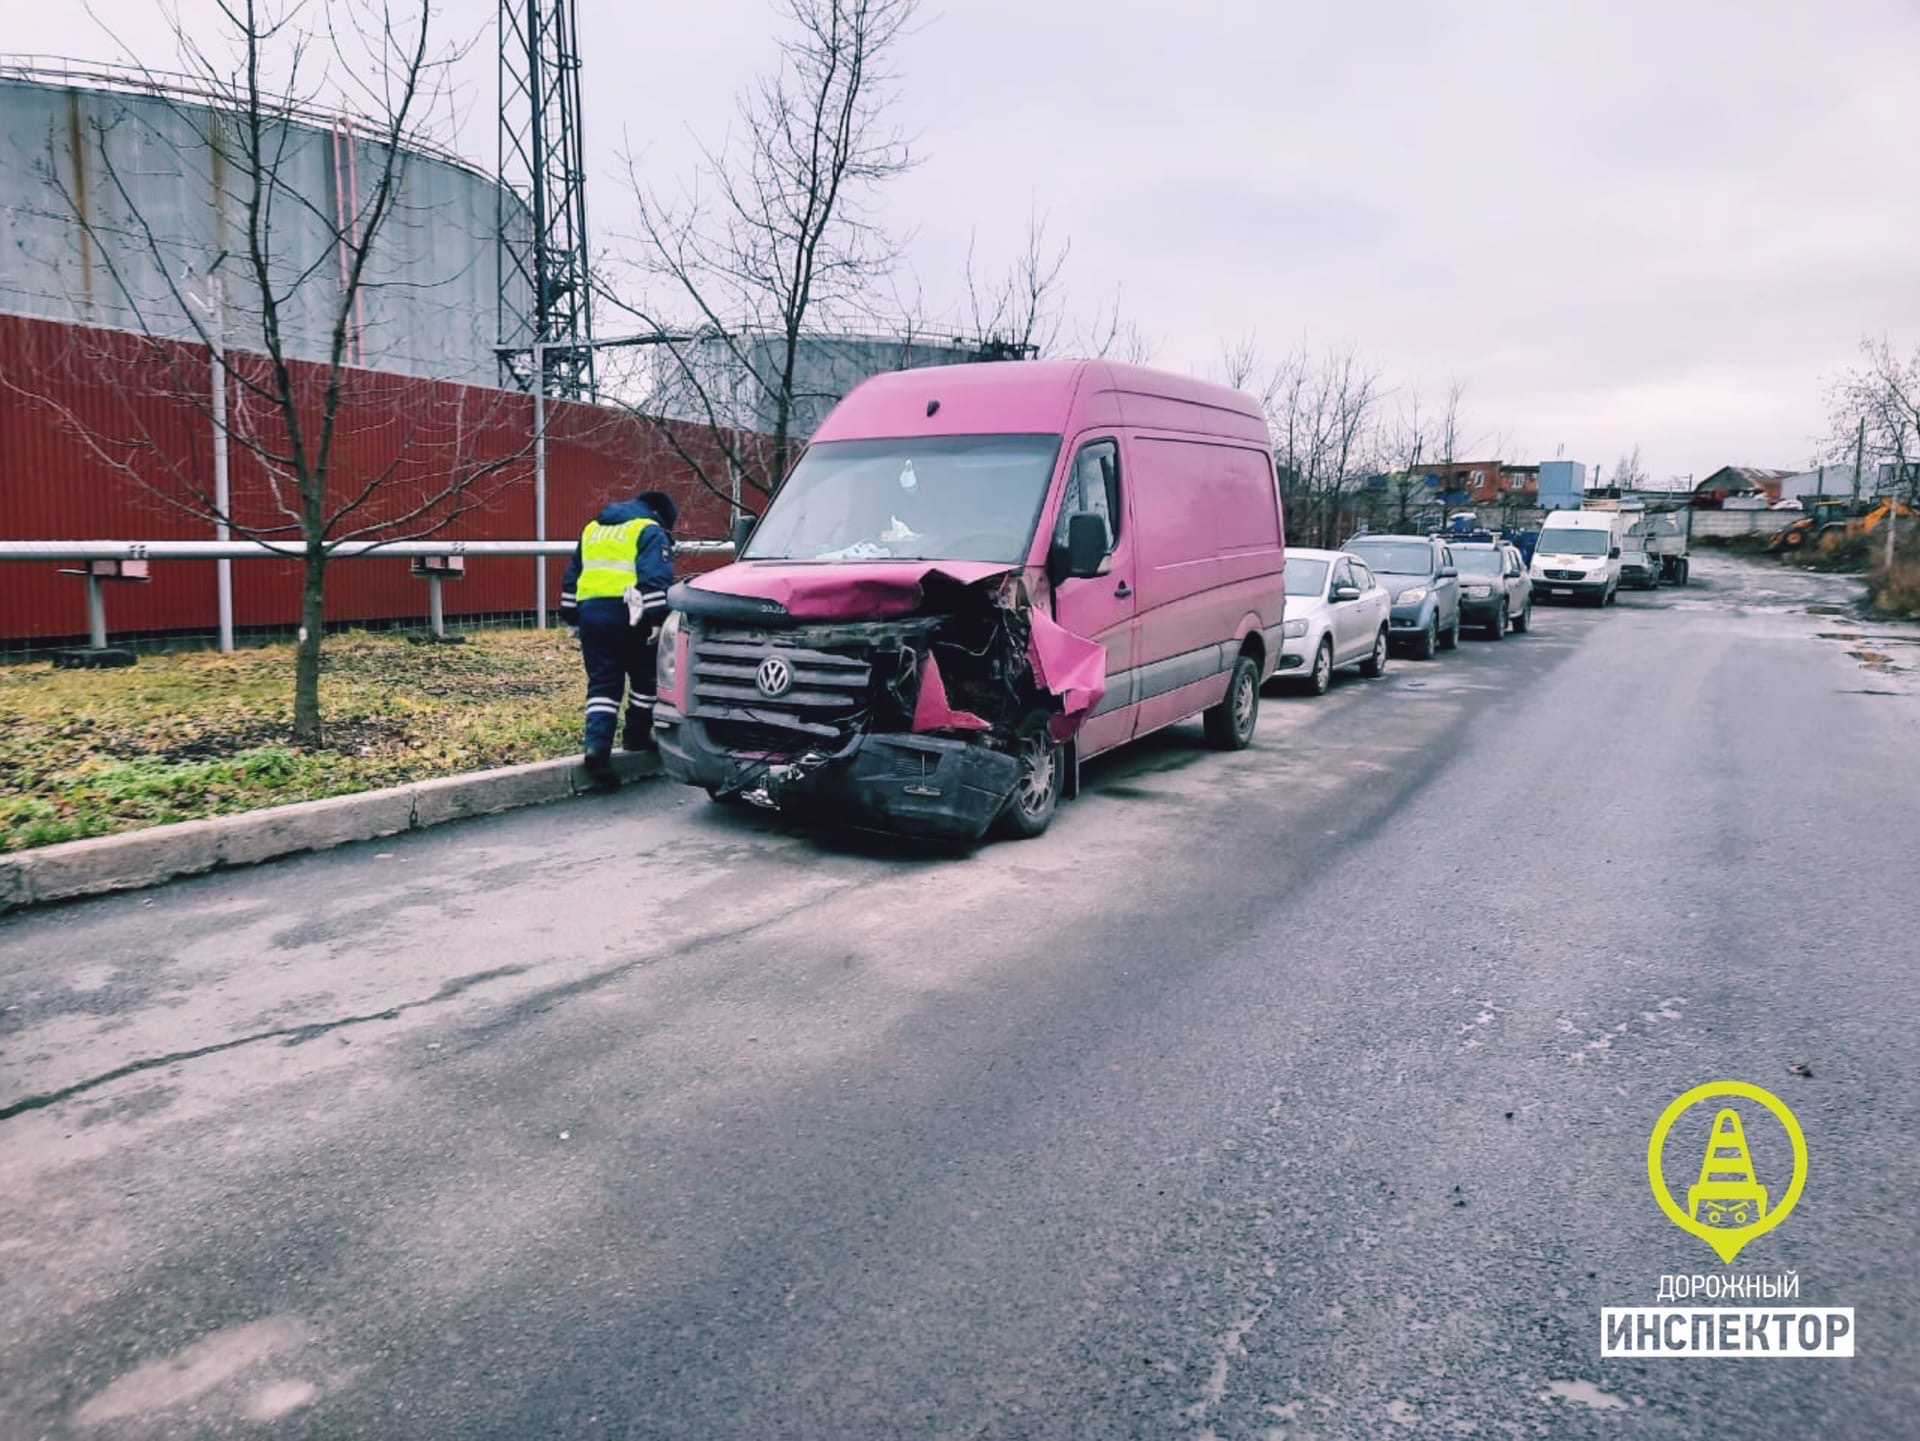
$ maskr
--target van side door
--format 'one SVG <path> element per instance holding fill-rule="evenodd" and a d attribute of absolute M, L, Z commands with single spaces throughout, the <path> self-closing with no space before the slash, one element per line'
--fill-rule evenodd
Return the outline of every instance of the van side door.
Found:
<path fill-rule="evenodd" d="M 1105 694 L 1081 729 L 1077 747 L 1083 758 L 1126 742 L 1133 733 L 1138 638 L 1134 595 L 1135 575 L 1134 529 L 1128 517 L 1129 494 L 1117 435 L 1097 435 L 1076 439 L 1052 534 L 1054 544 L 1065 545 L 1069 517 L 1080 510 L 1098 514 L 1107 522 L 1108 559 L 1104 574 L 1060 582 L 1054 594 L 1054 619 L 1066 630 L 1102 645 L 1107 653 Z"/>

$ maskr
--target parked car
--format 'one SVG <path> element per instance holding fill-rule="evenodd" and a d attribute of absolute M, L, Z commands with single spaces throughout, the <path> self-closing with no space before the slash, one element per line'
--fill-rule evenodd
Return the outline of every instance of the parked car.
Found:
<path fill-rule="evenodd" d="M 1620 511 L 1582 510 L 1556 512 L 1548 516 L 1537 540 L 1530 570 L 1536 598 L 1552 600 L 1586 600 L 1597 606 L 1612 603 L 1619 585 L 1621 549 L 1618 532 L 1622 520 Z"/>
<path fill-rule="evenodd" d="M 1437 649 L 1457 647 L 1461 629 L 1460 588 L 1448 543 L 1439 537 L 1403 535 L 1366 535 L 1354 537 L 1343 549 L 1361 559 L 1388 590 L 1392 598 L 1389 636 L 1408 646 L 1419 659 L 1431 659 Z"/>
<path fill-rule="evenodd" d="M 1391 597 L 1360 558 L 1333 551 L 1289 547 L 1287 554 L 1284 641 L 1276 677 L 1286 676 L 1304 685 L 1311 695 L 1325 695 L 1336 669 L 1355 664 L 1370 679 L 1386 673 Z"/>
<path fill-rule="evenodd" d="M 1217 749 L 1240 750 L 1253 738 L 1260 690 L 1282 649 L 1285 599 L 1282 515 L 1266 422 L 1258 402 L 1216 384 L 1102 361 L 963 364 L 876 375 L 835 405 L 729 565 L 675 585 L 662 635 L 655 735 L 667 775 L 713 793 L 885 830 L 972 840 L 994 827 L 1011 836 L 1039 835 L 1072 788 L 1080 760 L 1197 715 Z"/>
<path fill-rule="evenodd" d="M 1460 578 L 1462 623 L 1482 629 L 1493 639 L 1503 639 L 1510 629 L 1524 634 L 1531 626 L 1532 584 L 1517 548 L 1502 541 L 1452 542 L 1449 547 Z"/>

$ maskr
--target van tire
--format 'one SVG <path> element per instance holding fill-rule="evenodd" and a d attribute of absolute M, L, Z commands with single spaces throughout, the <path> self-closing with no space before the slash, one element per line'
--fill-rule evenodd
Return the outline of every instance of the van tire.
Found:
<path fill-rule="evenodd" d="M 1243 651 L 1236 659 L 1231 672 L 1226 695 L 1221 702 L 1204 713 L 1203 722 L 1206 740 L 1215 750 L 1234 751 L 1244 749 L 1251 743 L 1258 719 L 1259 687 L 1259 667 L 1253 656 Z"/>
<path fill-rule="evenodd" d="M 1378 633 L 1373 651 L 1367 659 L 1360 664 L 1360 671 L 1363 676 L 1370 679 L 1378 679 L 1385 675 L 1387 666 L 1389 646 L 1388 630 L 1383 627 Z"/>
<path fill-rule="evenodd" d="M 1026 839 L 1039 837 L 1050 825 L 1063 790 L 1067 759 L 1064 747 L 1051 739 L 1048 716 L 1037 713 L 1022 724 L 1016 738 L 1015 753 L 1021 762 L 1020 779 L 993 827 L 994 834 L 1004 839 Z M 1044 786 L 1032 783 L 1043 758 L 1050 777 Z"/>

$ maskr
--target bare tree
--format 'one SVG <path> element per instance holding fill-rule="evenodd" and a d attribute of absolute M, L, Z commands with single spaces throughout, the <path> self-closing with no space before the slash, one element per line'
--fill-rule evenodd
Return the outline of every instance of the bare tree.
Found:
<path fill-rule="evenodd" d="M 1642 462 L 1640 446 L 1636 443 L 1630 452 L 1622 455 L 1617 462 L 1613 474 L 1613 485 L 1624 491 L 1644 488 L 1648 479 L 1648 474 Z"/>
<path fill-rule="evenodd" d="M 1277 367 L 1271 389 L 1270 426 L 1274 435 L 1276 462 L 1287 507 L 1289 536 L 1306 544 L 1333 545 L 1345 538 L 1341 533 L 1357 519 L 1359 492 L 1377 448 L 1374 426 L 1381 393 L 1380 377 L 1349 348 L 1314 357 L 1304 346 Z"/>
<path fill-rule="evenodd" d="M 1851 463 L 1858 442 L 1863 465 L 1886 466 L 1891 479 L 1888 490 L 1911 504 L 1920 504 L 1920 347 L 1904 356 L 1885 337 L 1862 340 L 1860 364 L 1845 372 L 1831 385 L 1829 397 L 1832 437 L 1830 453 Z"/>
<path fill-rule="evenodd" d="M 707 488 L 756 509 L 784 477 L 805 435 L 807 418 L 838 397 L 808 378 L 808 337 L 822 327 L 872 321 L 872 299 L 897 260 L 897 246 L 873 214 L 875 193 L 914 164 L 909 143 L 887 120 L 897 92 L 887 59 L 915 13 L 917 0 L 779 0 L 786 26 L 777 70 L 744 93 L 738 103 L 740 127 L 722 149 L 704 149 L 695 182 L 671 197 L 642 181 L 635 160 L 628 163 L 642 250 L 639 267 L 656 298 L 610 301 L 662 339 L 653 351 L 660 373 L 642 411 L 688 410 L 723 436 L 727 475 L 715 475 L 707 458 L 685 451 L 681 456 Z M 770 440 L 753 444 L 740 433 L 749 417 L 765 424 Z"/>
<path fill-rule="evenodd" d="M 1156 344 L 1136 322 L 1124 316 L 1120 292 L 1116 287 L 1113 305 L 1096 311 L 1089 326 L 1077 334 L 1072 348 L 1084 355 L 1134 365 L 1150 364 L 1157 348 Z"/>
<path fill-rule="evenodd" d="M 965 271 L 971 333 L 980 340 L 984 354 L 1021 359 L 1052 352 L 1062 329 L 1061 292 L 1062 279 L 1071 248 L 1070 240 L 1055 246 L 1048 243 L 1046 218 L 1030 215 L 1025 245 L 998 280 L 984 284 L 975 274 L 974 245 L 970 239 Z"/>
<path fill-rule="evenodd" d="M 432 40 L 432 0 L 320 0 L 314 4 L 216 0 L 227 46 L 218 55 L 177 24 L 174 36 L 191 87 L 143 70 L 144 84 L 181 122 L 120 137 L 121 118 L 72 137 L 71 175 L 89 174 L 98 194 L 68 180 L 50 153 L 45 175 L 132 321 L 133 337 L 111 335 L 86 358 L 128 395 L 146 393 L 188 406 L 224 437 L 249 475 L 228 494 L 172 437 L 146 431 L 129 404 L 127 433 L 115 434 L 38 391 L 99 464 L 165 505 L 281 548 L 303 568 L 291 738 L 306 745 L 323 739 L 319 689 L 328 564 L 346 542 L 379 544 L 428 537 L 485 501 L 524 448 L 507 445 L 476 392 L 444 386 L 441 401 L 422 402 L 422 387 L 362 369 L 367 294 L 385 284 L 382 238 L 404 206 L 416 124 L 438 101 L 463 48 Z M 237 232 L 201 276 L 190 275 L 170 216 L 145 214 L 141 170 L 170 165 L 211 193 L 221 225 Z M 311 124 L 331 90 L 339 81 L 370 118 L 348 124 L 346 143 L 369 162 L 352 200 L 311 194 L 301 148 L 326 142 Z M 378 463 L 343 460 L 343 452 L 385 429 Z"/>
<path fill-rule="evenodd" d="M 1433 445 L 1431 414 L 1423 416 L 1420 391 L 1417 385 L 1408 390 L 1392 426 L 1385 433 L 1388 493 L 1395 529 L 1405 532 L 1415 528 L 1415 508 L 1424 508 L 1429 488 L 1427 475 L 1420 468 L 1430 455 Z"/>
<path fill-rule="evenodd" d="M 1250 334 L 1237 341 L 1223 343 L 1212 367 L 1213 376 L 1222 383 L 1259 401 L 1271 425 L 1276 401 L 1285 383 L 1286 370 L 1284 364 L 1269 363 L 1255 335 Z"/>

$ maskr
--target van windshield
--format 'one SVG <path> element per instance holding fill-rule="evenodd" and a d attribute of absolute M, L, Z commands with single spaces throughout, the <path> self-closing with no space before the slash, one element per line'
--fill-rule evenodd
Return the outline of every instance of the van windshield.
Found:
<path fill-rule="evenodd" d="M 1015 564 L 1025 560 L 1062 441 L 1056 435 L 985 435 L 822 442 L 812 445 L 777 493 L 740 558 L 744 560 L 850 561 L 896 559 L 959 560 Z"/>
<path fill-rule="evenodd" d="M 1536 541 L 1536 553 L 1567 554 L 1583 556 L 1602 556 L 1607 554 L 1611 545 L 1610 532 L 1602 530 L 1556 527 L 1543 530 Z"/>

